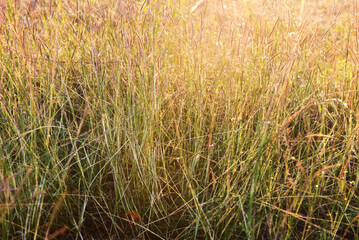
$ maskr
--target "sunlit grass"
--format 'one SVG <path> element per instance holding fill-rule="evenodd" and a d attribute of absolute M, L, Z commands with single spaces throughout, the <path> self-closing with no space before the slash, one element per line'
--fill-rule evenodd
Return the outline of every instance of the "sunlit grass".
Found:
<path fill-rule="evenodd" d="M 358 7 L 356 1 L 234 1 L 229 0 L 85 1 L 4 1 L 0 5 L 0 239 L 328 239 L 337 238 L 358 239 L 358 117 Z"/>

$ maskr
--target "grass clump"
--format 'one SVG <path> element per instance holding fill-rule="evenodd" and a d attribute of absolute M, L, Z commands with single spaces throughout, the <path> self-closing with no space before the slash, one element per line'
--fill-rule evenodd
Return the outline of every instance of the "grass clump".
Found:
<path fill-rule="evenodd" d="M 199 1 L 29 1 L 6 1 L 1 5 L 0 30 L 0 239 L 297 239 L 358 238 L 358 171 L 357 162 L 358 140 L 358 72 L 357 1 L 295 1 L 291 2 L 211 0 Z"/>

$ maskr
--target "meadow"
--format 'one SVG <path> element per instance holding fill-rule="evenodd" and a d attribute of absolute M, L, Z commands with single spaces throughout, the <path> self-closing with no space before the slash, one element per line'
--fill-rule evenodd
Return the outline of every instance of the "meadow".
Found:
<path fill-rule="evenodd" d="M 332 0 L 237 0 L 85 0 L 3 0 L 0 6 L 0 239 L 211 239 L 359 239 L 359 170 L 358 166 L 359 124 L 359 14 L 358 1 Z"/>

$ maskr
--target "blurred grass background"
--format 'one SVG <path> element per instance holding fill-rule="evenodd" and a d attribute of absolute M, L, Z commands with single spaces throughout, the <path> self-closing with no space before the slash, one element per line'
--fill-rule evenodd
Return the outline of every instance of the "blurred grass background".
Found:
<path fill-rule="evenodd" d="M 290 1 L 178 0 L 116 1 L 24 0 L 0 2 L 0 239 L 307 239 L 358 239 L 359 204 L 358 199 L 358 60 L 358 1 L 313 1 Z"/>

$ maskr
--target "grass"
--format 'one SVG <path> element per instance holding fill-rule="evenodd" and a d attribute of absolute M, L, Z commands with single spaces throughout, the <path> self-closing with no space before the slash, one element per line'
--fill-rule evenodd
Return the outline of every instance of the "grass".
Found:
<path fill-rule="evenodd" d="M 358 1 L 252 1 L 206 0 L 88 1 L 8 1 L 1 2 L 0 27 L 0 239 L 280 239 L 359 239 L 358 146 L 359 115 L 358 76 Z"/>

